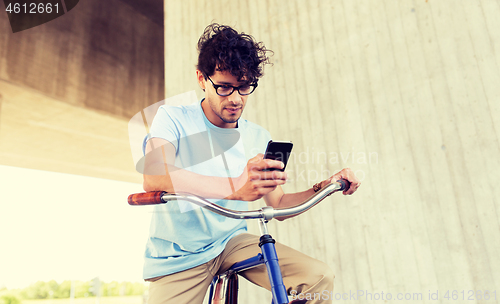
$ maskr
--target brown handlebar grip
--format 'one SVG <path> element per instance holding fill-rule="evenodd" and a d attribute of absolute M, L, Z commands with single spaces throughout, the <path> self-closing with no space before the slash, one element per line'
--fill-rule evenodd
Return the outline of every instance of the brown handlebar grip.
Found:
<path fill-rule="evenodd" d="M 156 191 L 152 192 L 138 193 L 129 195 L 128 200 L 128 204 L 131 205 L 147 205 L 160 204 L 164 203 L 161 198 L 165 192 L 163 191 Z"/>

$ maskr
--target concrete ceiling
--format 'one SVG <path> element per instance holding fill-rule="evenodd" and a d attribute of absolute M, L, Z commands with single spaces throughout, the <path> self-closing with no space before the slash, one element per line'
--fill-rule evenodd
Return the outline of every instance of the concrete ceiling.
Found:
<path fill-rule="evenodd" d="M 119 0 L 130 6 L 135 10 L 148 18 L 159 25 L 163 27 L 164 19 L 163 0 Z"/>
<path fill-rule="evenodd" d="M 132 157 L 128 134 L 128 120 L 107 114 L 64 103 L 44 95 L 35 90 L 17 86 L 6 81 L 0 80 L 0 91 L 2 95 L 0 106 L 0 164 L 4 165 L 82 175 L 138 183 L 142 183 L 142 176 L 136 171 Z"/>
<path fill-rule="evenodd" d="M 20 167 L 66 173 L 138 183 L 142 183 L 142 175 L 136 172 L 129 142 L 128 129 L 128 119 L 102 111 L 94 110 L 87 104 L 73 102 L 71 89 L 63 94 L 44 89 L 56 82 L 58 87 L 73 88 L 74 83 L 81 83 L 78 76 L 96 73 L 110 75 L 117 72 L 113 68 L 122 68 L 120 61 L 116 61 L 105 52 L 97 51 L 85 45 L 86 41 L 81 33 L 93 33 L 83 20 L 88 20 L 87 13 L 96 7 L 97 1 L 89 2 L 78 11 L 80 15 L 73 15 L 78 21 L 72 25 L 74 32 L 64 32 L 54 31 L 56 23 L 18 34 L 13 38 L 12 33 L 0 35 L 0 117 L 0 165 Z M 163 28 L 163 0 L 118 0 L 139 14 L 145 16 Z M 122 28 L 117 25 L 116 21 L 109 24 L 117 29 L 104 29 L 103 37 L 114 32 L 119 32 L 126 36 L 147 31 L 150 35 L 139 39 L 144 47 L 151 40 L 150 25 L 138 26 L 135 32 L 126 27 Z M 126 79 L 140 84 L 141 89 L 136 91 L 134 96 L 137 100 L 148 97 L 147 87 L 128 74 L 122 72 Z M 131 62 L 130 67 L 148 68 L 148 61 L 134 61 L 135 57 L 126 57 L 122 62 Z M 84 85 L 79 87 L 77 94 L 85 94 L 90 90 L 97 94 L 103 89 L 98 85 L 93 87 Z M 22 60 L 8 71 L 6 62 L 12 63 L 12 54 L 19 55 Z M 59 55 L 69 53 L 68 50 L 76 54 L 67 66 Z M 116 42 L 95 44 L 99 47 L 112 45 L 112 49 L 105 49 L 113 54 L 118 53 Z M 70 84 L 62 82 L 68 74 L 66 70 L 72 70 L 71 79 L 77 79 Z M 100 99 L 109 101 L 114 98 L 113 94 L 103 94 Z M 125 9 L 126 19 L 135 18 L 135 14 Z M 90 67 L 88 73 L 83 70 L 75 69 L 80 63 L 82 67 Z M 0 26 L 8 25 L 6 16 L 2 16 Z M 7 42 L 11 44 L 17 41 L 16 47 L 7 48 Z M 123 51 L 131 51 L 138 52 L 135 47 Z M 106 78 L 93 77 L 100 81 L 106 81 Z M 154 73 L 146 70 L 146 77 Z M 36 49 L 28 46 L 37 44 Z M 20 74 L 26 66 L 25 74 Z M 164 34 L 159 30 L 161 39 Z M 62 19 L 58 22 L 69 22 Z M 121 88 L 110 88 L 115 91 Z M 89 54 L 86 58 L 83 54 Z"/>

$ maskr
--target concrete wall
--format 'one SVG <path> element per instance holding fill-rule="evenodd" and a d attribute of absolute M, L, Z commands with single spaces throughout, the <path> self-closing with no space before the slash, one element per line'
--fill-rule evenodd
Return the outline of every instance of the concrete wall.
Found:
<path fill-rule="evenodd" d="M 268 128 L 275 139 L 293 140 L 296 157 L 287 168 L 293 179 L 284 189 L 291 192 L 306 188 L 342 167 L 352 167 L 364 181 L 355 196 L 333 195 L 317 207 L 295 219 L 272 225 L 271 230 L 278 240 L 330 264 L 336 274 L 335 293 L 355 293 L 360 290 L 381 294 L 410 294 L 415 303 L 429 303 L 429 294 L 438 291 L 441 300 L 455 290 L 466 298 L 475 290 L 493 293 L 500 284 L 500 213 L 499 190 L 495 183 L 499 179 L 500 81 L 500 7 L 497 1 L 484 0 L 464 1 L 371 1 L 349 0 L 315 1 L 183 1 L 165 0 L 166 97 L 195 89 L 201 95 L 195 80 L 196 44 L 205 26 L 214 21 L 230 25 L 254 36 L 275 52 L 273 67 L 268 67 L 258 89 L 249 100 L 244 117 Z M 242 303 L 269 302 L 269 294 L 244 285 L 241 296 Z M 472 303 L 498 303 L 498 298 L 482 302 L 474 295 Z M 379 302 L 361 299 L 344 302 L 361 303 Z"/>
<path fill-rule="evenodd" d="M 164 99 L 164 60 L 163 26 L 119 0 L 100 1 L 96 0 L 82 1 L 72 10 L 62 17 L 37 27 L 13 34 L 6 13 L 0 13 L 0 94 L 4 96 L 0 132 L 0 164 L 139 182 L 143 179 L 135 173 L 128 140 L 127 123 L 132 116 L 147 106 Z"/>

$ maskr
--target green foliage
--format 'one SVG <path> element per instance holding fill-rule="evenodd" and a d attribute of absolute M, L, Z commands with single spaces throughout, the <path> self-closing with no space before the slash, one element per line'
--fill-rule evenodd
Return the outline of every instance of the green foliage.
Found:
<path fill-rule="evenodd" d="M 147 288 L 144 284 L 140 283 L 133 283 L 127 282 L 126 285 L 126 291 L 125 295 L 142 295 L 145 291 Z"/>
<path fill-rule="evenodd" d="M 72 282 L 68 280 L 64 281 L 60 284 L 53 280 L 46 282 L 39 281 L 22 290 L 17 293 L 18 296 L 24 299 L 56 299 L 69 298 L 71 293 L 71 286 Z M 147 287 L 145 284 L 141 283 L 121 282 L 113 281 L 108 283 L 100 282 L 100 296 L 122 296 L 141 295 L 146 291 Z M 75 294 L 75 298 L 80 298 L 94 296 L 95 291 L 91 292 L 92 281 L 88 281 L 84 282 L 80 281 L 74 281 Z M 16 302 L 12 302 L 12 304 L 19 304 Z M 0 304 L 5 304 L 1 301 L 0 299 Z M 6 303 L 11 304 L 11 301 Z"/>
<path fill-rule="evenodd" d="M 86 297 L 90 296 L 90 290 L 89 292 L 90 286 L 90 281 L 84 282 L 78 281 L 76 282 L 75 293 L 75 297 L 78 298 L 82 297 Z"/>
<path fill-rule="evenodd" d="M 59 298 L 57 299 L 64 298 L 68 298 L 70 297 L 71 287 L 71 281 L 66 280 L 59 284 L 57 289 L 55 290 L 54 291 L 54 298 Z"/>
<path fill-rule="evenodd" d="M 0 297 L 0 304 L 21 304 L 21 302 L 16 296 L 12 295 L 4 295 Z"/>
<path fill-rule="evenodd" d="M 101 296 L 121 296 L 142 295 L 146 291 L 147 287 L 145 284 L 141 283 L 121 282 L 113 281 L 109 283 L 101 282 Z"/>
<path fill-rule="evenodd" d="M 21 293 L 24 298 L 31 299 L 46 299 L 50 296 L 49 295 L 50 288 L 48 283 L 40 281 L 30 285 L 28 288 L 24 289 Z"/>

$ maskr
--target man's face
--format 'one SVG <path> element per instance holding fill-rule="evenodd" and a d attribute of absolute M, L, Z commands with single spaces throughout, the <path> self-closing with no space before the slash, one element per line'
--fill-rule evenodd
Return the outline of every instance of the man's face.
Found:
<path fill-rule="evenodd" d="M 230 96 L 219 96 L 209 79 L 205 79 L 202 74 L 201 71 L 197 70 L 197 76 L 199 84 L 205 91 L 205 99 L 202 105 L 203 110 L 206 116 L 212 124 L 221 128 L 235 128 L 244 108 L 249 95 L 240 95 L 237 89 Z M 215 85 L 227 85 L 237 87 L 243 85 L 245 82 L 238 82 L 236 77 L 225 71 L 215 71 L 214 75 L 210 76 L 211 79 Z"/>

